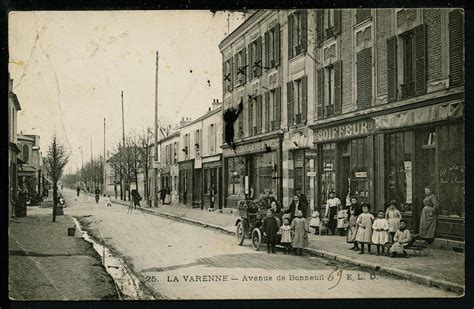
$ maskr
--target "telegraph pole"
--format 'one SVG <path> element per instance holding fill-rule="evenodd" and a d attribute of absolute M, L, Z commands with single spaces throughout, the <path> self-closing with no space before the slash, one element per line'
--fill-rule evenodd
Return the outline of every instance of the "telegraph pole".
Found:
<path fill-rule="evenodd" d="M 103 185 L 102 192 L 105 196 L 107 187 L 106 176 L 106 118 L 104 118 L 104 130 L 103 153 Z"/>
<path fill-rule="evenodd" d="M 122 116 L 122 132 L 123 142 L 122 147 L 125 148 L 125 136 L 124 117 L 124 113 L 123 94 L 123 89 L 121 92 L 121 98 Z M 127 187 L 126 189 L 127 181 L 127 174 L 128 172 L 126 168 L 125 167 L 124 178 L 124 200 L 126 200 L 126 193 Z M 122 149 L 122 160 L 123 158 L 123 150 L 125 149 Z M 122 162 L 124 165 L 123 159 Z"/>
<path fill-rule="evenodd" d="M 91 177 L 91 190 L 92 188 L 93 186 L 94 188 L 94 180 L 95 172 L 93 168 L 94 168 L 93 163 L 93 158 L 92 141 L 92 134 L 90 138 L 91 154 L 91 165 L 92 169 L 91 167 L 92 172 Z"/>
<path fill-rule="evenodd" d="M 157 162 L 158 160 L 158 79 L 159 57 L 159 53 L 157 50 L 156 55 L 156 67 L 155 88 L 155 135 L 155 152 L 154 161 Z M 158 169 L 155 165 L 155 177 L 154 194 L 153 194 L 155 206 L 158 206 L 157 191 L 158 173 Z"/>

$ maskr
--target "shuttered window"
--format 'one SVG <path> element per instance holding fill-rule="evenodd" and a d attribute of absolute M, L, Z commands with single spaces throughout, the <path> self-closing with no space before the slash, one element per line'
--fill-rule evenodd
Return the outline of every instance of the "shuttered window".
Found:
<path fill-rule="evenodd" d="M 464 18 L 463 13 L 461 9 L 457 9 L 450 12 L 449 15 L 449 62 L 450 72 L 449 76 L 450 80 L 450 86 L 452 87 L 462 85 L 464 84 Z"/>
<path fill-rule="evenodd" d="M 231 57 L 225 61 L 224 66 L 224 79 L 225 91 L 227 92 L 232 91 L 233 87 L 233 82 L 232 68 L 233 64 L 232 57 Z"/>
<path fill-rule="evenodd" d="M 307 13 L 306 9 L 301 11 L 298 11 L 288 16 L 288 52 L 290 60 L 293 57 L 305 52 L 307 48 Z"/>
<path fill-rule="evenodd" d="M 269 132 L 271 130 L 270 121 L 271 117 L 270 100 L 270 91 L 266 91 L 264 96 L 265 112 L 264 110 L 265 122 L 264 124 L 265 132 Z M 274 96 L 273 94 L 272 98 Z"/>
<path fill-rule="evenodd" d="M 280 28 L 279 24 L 277 24 L 265 33 L 265 68 L 269 69 L 273 68 L 279 65 L 280 55 Z"/>
<path fill-rule="evenodd" d="M 426 93 L 427 83 L 427 67 L 426 62 L 427 44 L 426 25 L 422 24 L 414 28 L 414 40 L 415 46 L 414 50 L 415 70 L 415 95 L 421 95 Z"/>
<path fill-rule="evenodd" d="M 274 111 L 274 122 L 275 124 L 273 128 L 271 129 L 280 129 L 281 125 L 281 87 L 279 87 L 275 89 L 275 100 L 273 101 Z"/>
<path fill-rule="evenodd" d="M 317 93 L 316 104 L 317 115 L 318 119 L 320 119 L 324 118 L 323 112 L 324 100 L 324 95 L 323 97 L 324 91 L 324 69 L 322 68 L 316 71 L 317 86 L 316 93 Z"/>
<path fill-rule="evenodd" d="M 288 126 L 292 126 L 293 124 L 294 119 L 293 106 L 293 84 L 290 80 L 290 82 L 287 82 L 287 110 Z"/>
<path fill-rule="evenodd" d="M 372 48 L 366 48 L 357 53 L 357 60 L 356 64 L 357 70 L 357 108 L 362 109 L 367 108 L 371 106 L 372 96 Z"/>
<path fill-rule="evenodd" d="M 256 134 L 258 134 L 262 133 L 262 115 L 263 117 L 262 108 L 262 96 L 260 95 L 256 97 Z"/>
<path fill-rule="evenodd" d="M 334 63 L 334 112 L 336 115 L 341 114 L 342 110 L 342 61 L 339 60 Z"/>
<path fill-rule="evenodd" d="M 388 102 L 393 102 L 397 100 L 397 84 L 398 86 L 397 79 L 397 36 L 393 36 L 387 39 L 387 86 L 388 90 L 387 99 Z"/>
<path fill-rule="evenodd" d="M 253 121 L 253 111 L 254 99 L 249 99 L 248 106 L 248 135 L 251 136 L 254 134 L 253 131 L 253 126 L 254 128 Z"/>
<path fill-rule="evenodd" d="M 316 19 L 315 23 L 316 27 L 316 42 L 319 47 L 324 40 L 324 38 L 323 18 L 323 10 L 316 10 Z"/>
<path fill-rule="evenodd" d="M 301 80 L 301 100 L 300 98 L 301 106 L 301 115 L 298 124 L 305 124 L 307 120 L 307 76 L 303 76 Z"/>
<path fill-rule="evenodd" d="M 369 9 L 356 9 L 355 17 L 356 19 L 356 24 L 360 23 L 366 20 L 371 17 L 371 10 Z"/>
<path fill-rule="evenodd" d="M 252 78 L 259 77 L 260 75 L 261 77 L 263 64 L 262 63 L 262 38 L 260 37 L 258 38 L 252 42 L 251 47 L 251 54 L 250 58 L 252 63 L 251 66 Z"/>

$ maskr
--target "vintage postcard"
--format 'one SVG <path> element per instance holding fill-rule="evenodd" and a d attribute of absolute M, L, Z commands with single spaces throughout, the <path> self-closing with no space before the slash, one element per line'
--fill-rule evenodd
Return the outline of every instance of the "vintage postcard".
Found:
<path fill-rule="evenodd" d="M 123 11 L 11 11 L 8 16 L 9 72 L 8 114 L 9 128 L 9 296 L 11 300 L 158 300 L 245 299 L 432 298 L 457 298 L 465 294 L 465 166 L 464 9 L 457 8 L 354 9 Z"/>

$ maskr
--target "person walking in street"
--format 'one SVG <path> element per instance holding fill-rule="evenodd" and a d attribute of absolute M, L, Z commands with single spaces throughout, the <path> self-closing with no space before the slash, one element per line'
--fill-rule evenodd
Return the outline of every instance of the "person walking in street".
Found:
<path fill-rule="evenodd" d="M 111 207 L 112 205 L 111 199 L 110 195 L 108 195 L 107 200 L 107 207 Z"/>
<path fill-rule="evenodd" d="M 76 188 L 77 194 L 78 197 L 80 194 L 80 189 L 79 184 Z"/>
<path fill-rule="evenodd" d="M 140 202 L 142 198 L 139 193 L 136 189 L 133 189 L 131 192 L 132 199 L 133 201 L 133 205 L 136 210 L 137 205 L 139 207 L 141 207 Z"/>
<path fill-rule="evenodd" d="M 338 206 L 342 204 L 339 198 L 337 198 L 335 193 L 336 192 L 332 191 L 329 194 L 329 198 L 327 201 L 326 207 L 325 214 L 324 218 L 328 219 L 328 225 L 330 232 L 331 230 L 331 235 L 336 235 L 337 217 Z"/>
<path fill-rule="evenodd" d="M 373 223 L 372 227 L 373 231 L 372 238 L 372 243 L 376 245 L 377 247 L 377 255 L 380 255 L 380 247 L 382 248 L 381 252 L 383 256 L 384 254 L 385 248 L 385 244 L 389 242 L 389 224 L 387 220 L 383 211 L 379 211 L 378 216 Z"/>
<path fill-rule="evenodd" d="M 423 200 L 424 207 L 421 212 L 420 221 L 419 236 L 430 244 L 433 242 L 435 235 L 437 223 L 438 201 L 437 197 L 432 193 L 431 188 L 427 187 L 425 189 L 425 197 Z"/>
<path fill-rule="evenodd" d="M 262 228 L 263 234 L 267 239 L 267 253 L 275 253 L 275 247 L 277 239 L 277 234 L 279 230 L 279 226 L 277 221 L 273 214 L 273 211 L 269 208 L 266 213 L 266 216 L 263 222 Z"/>
<path fill-rule="evenodd" d="M 394 236 L 394 242 L 390 249 L 390 255 L 391 257 L 395 257 L 398 255 L 402 255 L 406 257 L 409 257 L 406 251 L 405 250 L 405 246 L 410 243 L 411 239 L 411 235 L 410 231 L 406 228 L 406 222 L 404 219 L 400 220 L 400 226 L 398 230 L 396 232 Z"/>
<path fill-rule="evenodd" d="M 97 204 L 99 201 L 100 194 L 100 190 L 101 189 L 97 188 L 95 190 L 95 200 Z"/>
<path fill-rule="evenodd" d="M 400 221 L 402 218 L 402 216 L 400 212 L 396 207 L 396 201 L 392 200 L 393 201 L 390 201 L 387 209 L 385 213 L 385 218 L 388 220 L 390 239 L 393 243 L 393 239 L 396 232 L 399 229 Z"/>
<path fill-rule="evenodd" d="M 369 213 L 370 205 L 364 203 L 362 206 L 363 213 L 359 215 L 357 219 L 358 227 L 356 239 L 361 246 L 361 250 L 360 250 L 359 254 L 364 254 L 364 244 L 367 244 L 369 254 L 371 251 L 372 225 L 374 220 L 375 219 L 373 215 Z"/>
<path fill-rule="evenodd" d="M 284 218 L 283 220 L 283 224 L 280 228 L 279 233 L 281 235 L 281 239 L 280 243 L 284 248 L 284 254 L 289 254 L 292 241 L 291 233 L 291 229 L 290 222 L 289 218 Z"/>
<path fill-rule="evenodd" d="M 165 200 L 167 192 L 165 187 L 162 187 L 161 190 L 158 191 L 160 198 L 162 206 L 163 205 L 165 204 Z"/>
<path fill-rule="evenodd" d="M 308 238 L 309 228 L 308 221 L 303 216 L 302 210 L 297 210 L 297 217 L 292 220 L 291 225 L 291 229 L 293 233 L 292 247 L 295 248 L 295 254 L 303 256 L 302 249 L 308 246 Z"/>
<path fill-rule="evenodd" d="M 306 207 L 300 203 L 299 198 L 297 195 L 295 195 L 292 202 L 289 207 L 287 211 L 285 211 L 285 213 L 290 214 L 290 219 L 293 220 L 296 216 L 297 218 L 298 211 L 300 211 L 302 212 L 302 216 L 306 218 Z"/>
<path fill-rule="evenodd" d="M 319 212 L 316 210 L 314 210 L 311 216 L 310 224 L 310 227 L 314 228 L 315 232 L 314 233 L 315 235 L 319 235 L 319 227 L 321 223 L 320 216 Z"/>

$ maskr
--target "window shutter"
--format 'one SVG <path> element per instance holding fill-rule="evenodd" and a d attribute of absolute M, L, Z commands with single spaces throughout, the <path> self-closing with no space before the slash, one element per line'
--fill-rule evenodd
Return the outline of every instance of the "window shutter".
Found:
<path fill-rule="evenodd" d="M 341 33 L 341 29 L 342 17 L 341 10 L 337 9 L 335 9 L 333 15 L 334 13 L 334 35 L 340 34 Z"/>
<path fill-rule="evenodd" d="M 319 119 L 323 119 L 324 117 L 323 113 L 324 101 L 324 70 L 324 68 L 317 69 L 316 75 L 317 81 L 317 103 L 316 101 L 317 107 L 317 118 Z"/>
<path fill-rule="evenodd" d="M 268 91 L 266 92 L 265 93 L 265 113 L 264 111 L 265 117 L 265 132 L 271 131 L 270 130 L 270 98 L 269 96 L 270 92 Z"/>
<path fill-rule="evenodd" d="M 256 123 L 257 129 L 257 134 L 260 134 L 262 131 L 262 109 L 262 97 L 260 94 L 258 97 L 257 95 L 256 110 L 256 115 L 257 119 Z"/>
<path fill-rule="evenodd" d="M 356 20 L 356 24 L 357 24 L 371 17 L 371 9 L 356 9 L 356 15 L 355 13 Z"/>
<path fill-rule="evenodd" d="M 319 9 L 317 10 L 316 11 L 316 42 L 318 46 L 320 46 L 324 40 L 323 33 L 323 10 Z"/>
<path fill-rule="evenodd" d="M 337 116 L 337 114 L 341 114 L 342 110 L 342 61 L 340 60 L 334 63 L 334 112 Z"/>
<path fill-rule="evenodd" d="M 252 119 L 253 101 L 255 99 L 250 99 L 248 105 L 248 135 L 251 136 L 253 135 L 253 117 Z"/>
<path fill-rule="evenodd" d="M 302 10 L 304 11 L 300 11 L 301 25 L 301 39 L 300 43 L 302 51 L 306 51 L 307 45 L 307 10 Z"/>
<path fill-rule="evenodd" d="M 244 115 L 245 107 L 240 114 L 238 118 L 238 130 L 237 135 L 240 139 L 241 138 L 244 136 L 244 127 L 243 129 L 244 123 Z"/>
<path fill-rule="evenodd" d="M 293 82 L 291 81 L 289 82 L 287 82 L 287 110 L 288 122 L 288 126 L 292 126 L 293 124 L 294 117 L 293 98 Z"/>
<path fill-rule="evenodd" d="M 397 79 L 397 36 L 393 36 L 387 39 L 387 98 L 387 102 L 393 102 L 397 100 L 397 90 L 398 86 Z"/>
<path fill-rule="evenodd" d="M 261 76 L 262 74 L 262 68 L 263 64 L 262 57 L 262 38 L 260 37 L 256 40 L 257 50 L 257 61 L 261 61 L 259 62 L 260 64 L 258 70 L 258 75 L 256 76 Z"/>
<path fill-rule="evenodd" d="M 242 51 L 243 63 L 241 76 L 242 84 L 244 84 L 246 83 L 247 77 L 245 73 L 247 72 L 247 67 L 246 69 L 247 61 L 247 57 L 246 48 L 244 47 Z"/>
<path fill-rule="evenodd" d="M 247 72 L 247 77 L 249 81 L 252 79 L 253 75 L 253 65 L 254 65 L 252 57 L 252 44 L 249 44 L 248 46 L 248 50 L 249 64 Z"/>
<path fill-rule="evenodd" d="M 457 9 L 449 12 L 449 56 L 450 54 L 449 62 L 450 72 L 449 76 L 450 80 L 450 87 L 458 86 L 464 84 L 464 18 L 463 13 L 461 9 Z"/>
<path fill-rule="evenodd" d="M 233 80 L 234 86 L 235 87 L 239 85 L 239 81 L 238 76 L 239 78 L 238 69 L 238 64 L 239 66 L 238 59 L 238 54 L 237 54 L 235 55 L 234 56 L 233 76 Z"/>
<path fill-rule="evenodd" d="M 275 46 L 275 66 L 278 66 L 280 62 L 281 44 L 280 45 L 281 40 L 280 33 L 280 25 L 278 24 L 276 24 L 274 33 L 275 37 L 274 36 Z"/>
<path fill-rule="evenodd" d="M 293 56 L 293 49 L 294 51 L 293 44 L 293 19 L 294 17 L 291 13 L 288 17 L 288 57 L 290 60 Z"/>
<path fill-rule="evenodd" d="M 269 31 L 266 31 L 264 35 L 264 45 L 265 63 L 265 67 L 270 68 L 270 63 L 269 58 L 270 52 Z"/>
<path fill-rule="evenodd" d="M 362 109 L 367 108 L 371 106 L 372 94 L 372 52 L 371 48 L 367 48 L 357 53 L 357 61 L 356 65 L 357 69 L 357 108 Z"/>
<path fill-rule="evenodd" d="M 229 68 L 230 66 L 230 72 L 228 72 L 228 74 L 230 73 L 229 77 L 230 81 L 228 81 L 230 86 L 230 90 L 234 89 L 233 88 L 234 78 L 233 68 L 234 68 L 233 62 L 234 64 L 234 57 L 231 57 L 230 59 L 230 63 Z"/>
<path fill-rule="evenodd" d="M 426 73 L 426 27 L 424 23 L 420 25 L 415 27 L 414 30 L 415 57 L 415 94 L 418 95 L 426 93 L 426 86 L 427 82 Z"/>
<path fill-rule="evenodd" d="M 305 76 L 301 79 L 302 87 L 302 107 L 301 122 L 302 124 L 306 124 L 307 120 L 307 76 Z"/>
<path fill-rule="evenodd" d="M 238 121 L 240 121 L 241 132 L 238 133 L 241 135 L 239 135 L 242 139 L 245 135 L 245 128 L 244 128 L 246 123 L 248 108 L 249 105 L 244 103 L 243 106 L 243 108 L 239 116 Z"/>
<path fill-rule="evenodd" d="M 227 79 L 226 81 L 225 77 L 227 73 L 226 68 L 225 62 L 226 63 L 224 60 L 222 64 L 223 80 L 223 93 L 226 93 L 227 91 L 227 86 L 226 88 L 227 83 Z"/>
<path fill-rule="evenodd" d="M 274 118 L 275 120 L 275 128 L 278 129 L 281 127 L 281 87 L 277 87 L 275 92 L 276 96 L 275 103 L 276 105 Z"/>

